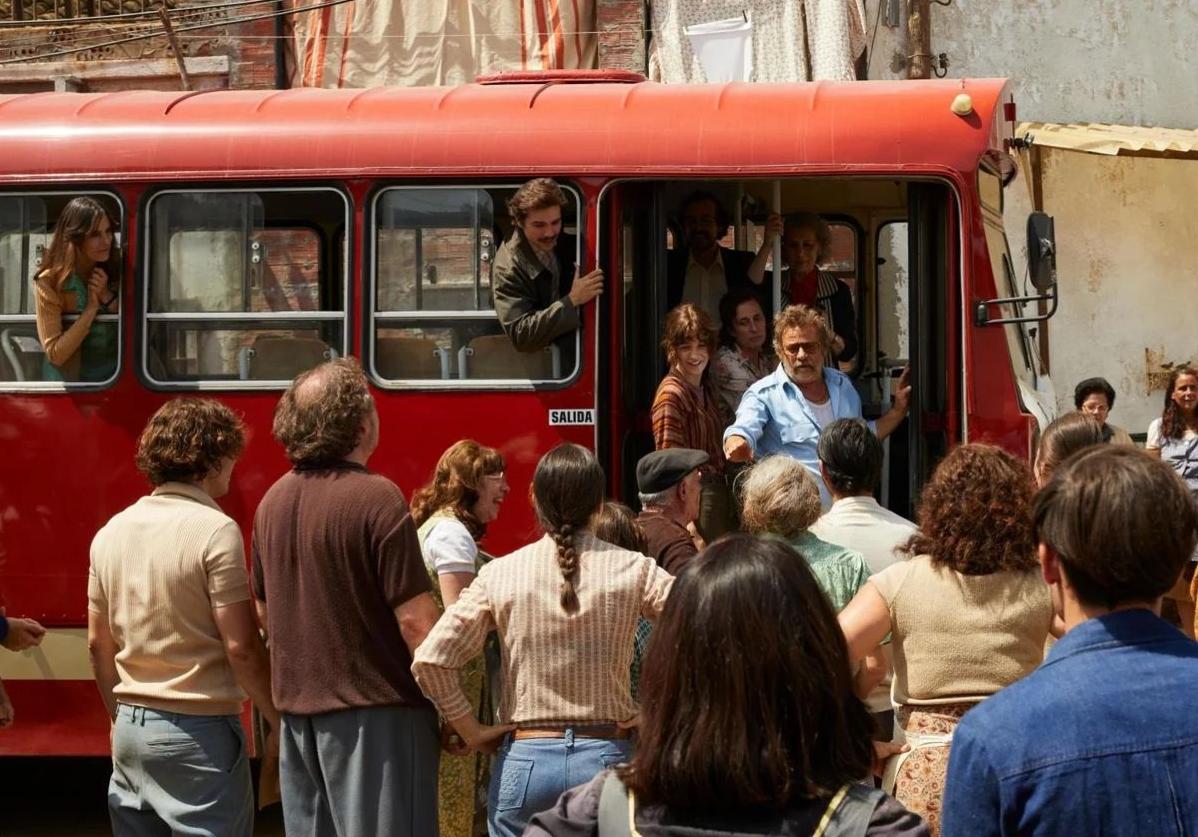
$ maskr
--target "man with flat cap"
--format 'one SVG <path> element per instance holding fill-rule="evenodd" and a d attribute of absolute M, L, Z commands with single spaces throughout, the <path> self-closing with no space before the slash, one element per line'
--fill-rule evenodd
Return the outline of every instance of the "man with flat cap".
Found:
<path fill-rule="evenodd" d="M 686 448 L 668 448 L 650 453 L 639 460 L 636 471 L 639 499 L 643 509 L 638 518 L 647 540 L 649 554 L 662 568 L 676 576 L 698 552 L 692 526 L 699 516 L 701 476 L 698 469 L 709 461 L 707 452 Z"/>

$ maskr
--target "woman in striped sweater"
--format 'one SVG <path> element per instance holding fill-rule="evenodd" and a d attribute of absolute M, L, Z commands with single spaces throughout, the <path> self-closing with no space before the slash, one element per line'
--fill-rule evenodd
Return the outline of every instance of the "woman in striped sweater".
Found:
<path fill-rule="evenodd" d="M 694 305 L 685 303 L 670 311 L 666 319 L 662 347 L 666 354 L 669 370 L 657 388 L 651 411 L 655 448 L 659 450 L 674 447 L 697 449 L 709 453 L 709 463 L 703 466 L 699 518 L 696 525 L 704 541 L 710 542 L 736 527 L 735 509 L 725 472 L 725 459 L 722 444 L 723 423 L 718 398 L 712 381 L 709 363 L 715 351 L 717 331 L 709 315 Z"/>
<path fill-rule="evenodd" d="M 639 616 L 655 620 L 674 580 L 649 557 L 597 540 L 588 527 L 604 500 L 605 476 L 593 453 L 577 445 L 563 444 L 544 455 L 532 478 L 534 508 L 544 534 L 540 540 L 485 565 L 418 648 L 412 668 L 418 683 L 446 720 L 471 748 L 485 752 L 501 741 L 488 795 L 488 826 L 493 837 L 520 835 L 533 813 L 547 808 L 568 788 L 629 757 L 631 728 L 636 725 L 639 710 L 631 695 L 629 674 L 634 638 Z M 490 630 L 498 633 L 501 656 L 501 691 L 497 726 L 480 725 L 460 685 L 460 670 L 479 653 Z"/>

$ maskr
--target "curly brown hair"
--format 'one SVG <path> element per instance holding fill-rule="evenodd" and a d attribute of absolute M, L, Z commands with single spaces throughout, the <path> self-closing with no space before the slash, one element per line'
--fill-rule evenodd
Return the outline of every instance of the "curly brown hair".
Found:
<path fill-rule="evenodd" d="M 328 465 L 345 458 L 358 446 L 363 425 L 374 408 L 366 378 L 356 358 L 346 357 L 324 363 L 297 376 L 282 396 L 276 408 L 273 425 L 273 435 L 284 448 L 288 458 L 295 466 L 316 467 Z"/>
<path fill-rule="evenodd" d="M 832 337 L 826 318 L 820 309 L 802 304 L 794 304 L 785 307 L 774 316 L 773 330 L 776 352 L 780 358 L 783 354 L 783 341 L 785 332 L 794 329 L 813 327 L 818 329 L 820 343 L 826 356 L 831 355 Z"/>
<path fill-rule="evenodd" d="M 908 555 L 929 555 L 934 565 L 947 567 L 965 575 L 986 575 L 1003 571 L 1028 570 L 1038 565 L 1032 515 L 1033 479 L 1027 464 L 1005 451 L 991 445 L 965 444 L 953 449 L 936 468 L 921 497 L 917 520 L 919 529 L 902 549 Z"/>
<path fill-rule="evenodd" d="M 443 508 L 449 511 L 464 525 L 476 541 L 482 538 L 487 527 L 474 516 L 473 507 L 478 502 L 483 478 L 491 475 L 502 474 L 505 470 L 505 461 L 498 451 L 466 438 L 454 444 L 443 453 L 436 466 L 432 480 L 413 494 L 411 505 L 411 516 L 418 527 Z"/>
<path fill-rule="evenodd" d="M 180 397 L 167 402 L 152 415 L 139 437 L 135 462 L 138 469 L 155 487 L 168 482 L 197 482 L 221 467 L 223 459 L 239 457 L 245 445 L 244 427 L 238 416 L 228 407 L 216 400 L 191 397 Z"/>
<path fill-rule="evenodd" d="M 557 206 L 565 209 L 569 202 L 564 192 L 556 182 L 549 178 L 535 178 L 524 183 L 507 202 L 508 213 L 514 223 L 521 224 L 530 212 Z"/>

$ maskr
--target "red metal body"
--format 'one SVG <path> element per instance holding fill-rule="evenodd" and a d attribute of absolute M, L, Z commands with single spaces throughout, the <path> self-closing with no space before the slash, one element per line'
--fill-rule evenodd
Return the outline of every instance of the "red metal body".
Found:
<path fill-rule="evenodd" d="M 1000 147 L 1002 80 L 781 85 L 665 86 L 647 83 L 469 85 L 455 89 L 295 90 L 276 92 L 45 94 L 0 97 L 0 192 L 67 188 L 111 190 L 125 206 L 125 277 L 137 277 L 142 199 L 162 184 L 302 182 L 345 186 L 353 200 L 349 347 L 363 347 L 363 273 L 368 195 L 380 183 L 516 180 L 543 175 L 569 179 L 585 199 L 584 266 L 596 263 L 600 191 L 613 179 L 882 175 L 938 178 L 951 186 L 961 213 L 953 220 L 949 339 L 950 439 L 989 440 L 1026 454 L 1028 437 L 1001 328 L 974 328 L 968 301 L 998 296 L 981 226 L 975 173 L 982 153 Z M 119 381 L 99 392 L 0 392 L 0 595 L 10 614 L 32 615 L 55 628 L 78 628 L 86 623 L 86 582 L 89 540 L 106 519 L 145 492 L 145 482 L 132 466 L 136 440 L 149 414 L 174 393 L 149 390 L 136 373 L 139 280 L 123 283 L 123 357 Z M 427 479 L 441 450 L 465 436 L 502 449 L 513 493 L 485 546 L 502 554 L 532 537 L 534 525 L 524 497 L 537 457 L 562 439 L 595 446 L 598 427 L 549 427 L 546 416 L 551 408 L 595 408 L 600 422 L 615 421 L 620 406 L 595 403 L 600 374 L 619 392 L 619 306 L 611 293 L 602 314 L 614 322 L 607 345 L 597 341 L 596 306 L 588 306 L 581 375 L 566 387 L 535 391 L 376 391 L 383 437 L 371 465 L 397 482 L 407 495 Z M 87 681 L 5 680 L 19 713 L 17 726 L 0 734 L 0 753 L 105 753 L 108 736 L 98 696 Z M 288 465 L 269 431 L 278 392 L 215 392 L 244 416 L 251 435 L 223 508 L 241 523 L 247 539 L 257 501 Z M 948 107 L 961 91 L 972 96 L 974 112 L 961 118 Z"/>

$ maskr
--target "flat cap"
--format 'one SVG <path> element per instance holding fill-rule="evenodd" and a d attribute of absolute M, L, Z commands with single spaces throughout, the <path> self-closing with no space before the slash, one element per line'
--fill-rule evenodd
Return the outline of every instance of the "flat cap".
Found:
<path fill-rule="evenodd" d="M 669 448 L 650 453 L 641 458 L 637 465 L 636 472 L 638 491 L 642 494 L 657 494 L 670 488 L 682 481 L 690 472 L 709 462 L 709 454 L 699 450 L 686 448 Z"/>

